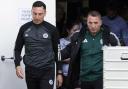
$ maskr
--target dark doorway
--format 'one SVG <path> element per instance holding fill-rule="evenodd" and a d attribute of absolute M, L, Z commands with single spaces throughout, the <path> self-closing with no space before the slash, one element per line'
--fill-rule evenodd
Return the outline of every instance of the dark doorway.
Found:
<path fill-rule="evenodd" d="M 106 8 L 109 3 L 112 3 L 118 6 L 119 12 L 118 10 L 119 14 L 120 15 L 126 19 L 127 21 L 128 19 L 128 15 L 125 14 L 128 14 L 128 0 L 56 0 L 56 25 L 59 31 L 61 37 L 62 35 L 63 37 L 63 32 L 62 34 L 63 28 L 65 23 L 70 20 L 74 20 L 78 18 L 82 15 L 83 15 L 83 12 L 85 13 L 84 14 L 88 13 L 85 11 L 85 12 L 83 11 L 84 9 L 82 8 L 88 8 L 90 10 L 96 10 L 100 12 L 103 17 L 106 13 L 105 12 Z"/>

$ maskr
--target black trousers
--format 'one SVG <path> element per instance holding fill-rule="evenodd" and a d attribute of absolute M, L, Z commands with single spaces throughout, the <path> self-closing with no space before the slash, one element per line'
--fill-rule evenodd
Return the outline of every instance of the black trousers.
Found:
<path fill-rule="evenodd" d="M 54 83 L 55 72 L 55 68 L 50 68 L 43 70 L 41 70 L 33 68 L 27 67 L 25 71 L 26 77 L 27 89 L 53 89 Z"/>
<path fill-rule="evenodd" d="M 103 79 L 99 79 L 99 80 L 88 82 L 81 82 L 81 89 L 103 89 Z"/>

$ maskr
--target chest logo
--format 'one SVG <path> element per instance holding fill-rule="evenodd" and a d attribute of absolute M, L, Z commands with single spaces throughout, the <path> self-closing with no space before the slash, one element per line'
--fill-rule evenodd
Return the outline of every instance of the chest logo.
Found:
<path fill-rule="evenodd" d="M 43 38 L 48 38 L 48 34 L 46 33 L 44 33 L 43 36 Z"/>
<path fill-rule="evenodd" d="M 87 43 L 88 42 L 87 39 L 84 39 L 82 43 Z"/>
<path fill-rule="evenodd" d="M 28 37 L 28 34 L 25 34 L 25 37 Z"/>

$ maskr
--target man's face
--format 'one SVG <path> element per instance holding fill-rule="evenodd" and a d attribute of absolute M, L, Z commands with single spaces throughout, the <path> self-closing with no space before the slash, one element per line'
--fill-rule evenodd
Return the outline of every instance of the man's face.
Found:
<path fill-rule="evenodd" d="M 96 34 L 100 29 L 102 23 L 101 19 L 97 16 L 93 17 L 95 16 L 88 16 L 87 19 L 87 25 L 89 29 L 89 30 L 92 34 Z"/>
<path fill-rule="evenodd" d="M 33 21 L 35 24 L 39 24 L 43 22 L 44 18 L 44 17 L 46 14 L 46 10 L 42 7 L 33 7 L 32 10 L 32 15 Z"/>

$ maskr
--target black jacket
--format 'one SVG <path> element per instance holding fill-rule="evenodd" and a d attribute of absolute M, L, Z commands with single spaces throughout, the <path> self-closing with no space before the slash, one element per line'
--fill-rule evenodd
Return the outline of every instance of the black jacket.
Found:
<path fill-rule="evenodd" d="M 80 69 L 80 51 L 79 53 L 80 46 L 82 42 L 84 39 L 84 35 L 87 29 L 88 28 L 84 25 L 80 32 L 79 33 L 75 33 L 72 38 L 71 42 L 65 49 L 61 51 L 62 59 L 65 59 L 70 57 L 71 59 L 69 69 L 69 74 L 68 72 L 69 76 L 68 74 L 69 80 L 69 88 L 67 89 L 74 89 L 74 87 L 78 84 Z M 108 27 L 107 27 L 103 25 L 102 28 L 104 29 L 103 32 L 102 37 L 103 41 L 103 45 L 110 46 L 108 45 L 114 46 L 119 45 L 119 41 L 117 37 L 116 39 L 116 36 L 112 34 L 111 33 Z"/>
<path fill-rule="evenodd" d="M 55 61 L 58 63 L 58 46 L 59 38 L 58 33 L 55 27 L 51 24 L 45 21 L 44 21 L 40 24 L 34 24 L 32 21 L 27 23 L 23 25 L 22 25 L 19 31 L 16 41 L 14 51 L 15 61 L 14 59 L 15 65 L 15 66 L 19 66 L 20 65 L 21 57 L 21 52 L 24 45 L 25 45 L 25 54 L 23 58 L 24 62 L 26 66 L 30 66 L 40 68 L 42 69 L 43 68 L 49 67 L 53 65 Z"/>

